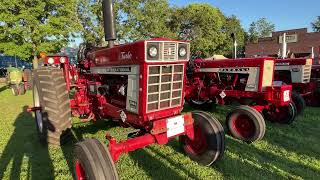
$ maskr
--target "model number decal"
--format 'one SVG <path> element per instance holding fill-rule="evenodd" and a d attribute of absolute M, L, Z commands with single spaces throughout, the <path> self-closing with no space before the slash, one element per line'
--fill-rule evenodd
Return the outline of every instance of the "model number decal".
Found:
<path fill-rule="evenodd" d="M 111 68 L 106 68 L 106 72 L 131 72 L 131 67 L 109 67 Z"/>

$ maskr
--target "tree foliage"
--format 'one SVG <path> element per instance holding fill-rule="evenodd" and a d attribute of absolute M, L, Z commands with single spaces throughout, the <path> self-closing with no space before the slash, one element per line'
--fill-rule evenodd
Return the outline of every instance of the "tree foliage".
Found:
<path fill-rule="evenodd" d="M 222 48 L 225 43 L 226 37 L 227 35 L 222 31 L 226 20 L 224 16 L 219 9 L 215 8 L 208 4 L 192 4 L 182 8 L 177 9 L 174 15 L 171 23 L 172 31 L 177 33 L 178 39 L 186 40 L 191 42 L 191 49 L 192 53 L 202 57 L 208 57 L 214 54 L 219 54 L 223 53 L 223 48 Z"/>
<path fill-rule="evenodd" d="M 166 25 L 170 19 L 171 13 L 171 9 L 168 4 L 167 0 L 114 0 L 114 6 L 116 17 L 116 26 L 118 41 L 123 42 L 133 41 L 141 39 L 147 39 L 151 37 L 170 37 L 175 36 Z M 104 43 L 103 36 L 104 38 L 103 29 L 102 8 L 102 4 L 101 0 L 79 0 L 77 11 L 82 27 L 82 31 L 81 35 L 85 41 L 93 43 L 97 45 L 101 45 Z"/>
<path fill-rule="evenodd" d="M 312 27 L 315 32 L 320 32 L 320 16 L 317 16 L 316 20 L 315 21 L 311 23 Z"/>
<path fill-rule="evenodd" d="M 226 20 L 224 27 L 225 28 L 223 28 L 226 35 L 226 40 L 224 46 L 224 55 L 231 57 L 232 56 L 233 48 L 233 42 L 231 37 L 231 33 L 233 33 L 236 35 L 236 39 L 238 46 L 238 56 L 242 56 L 244 52 L 245 42 L 245 31 L 242 27 L 240 21 L 236 16 L 232 15 L 231 17 L 227 17 Z"/>
<path fill-rule="evenodd" d="M 75 12 L 76 0 L 0 0 L 0 51 L 8 55 L 16 55 L 24 59 L 29 59 L 32 57 L 36 57 L 41 52 L 55 52 L 68 43 L 69 39 L 78 28 L 77 17 Z"/>
<path fill-rule="evenodd" d="M 266 18 L 261 18 L 255 22 L 253 22 L 250 24 L 249 33 L 249 40 L 253 42 L 257 42 L 258 38 L 268 37 L 271 36 L 272 32 L 275 31 L 275 25 L 267 20 Z"/>

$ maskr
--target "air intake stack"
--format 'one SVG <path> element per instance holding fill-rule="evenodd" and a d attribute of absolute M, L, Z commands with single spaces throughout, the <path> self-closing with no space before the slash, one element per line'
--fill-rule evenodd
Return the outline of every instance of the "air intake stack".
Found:
<path fill-rule="evenodd" d="M 108 47 L 110 48 L 114 46 L 114 42 L 116 39 L 115 21 L 115 18 L 113 10 L 113 4 L 112 0 L 103 0 L 102 4 L 103 14 L 104 26 L 105 40 L 108 41 Z"/>

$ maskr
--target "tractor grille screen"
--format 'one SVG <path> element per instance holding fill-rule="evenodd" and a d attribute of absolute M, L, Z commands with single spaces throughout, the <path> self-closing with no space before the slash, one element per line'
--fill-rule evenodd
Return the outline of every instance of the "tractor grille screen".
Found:
<path fill-rule="evenodd" d="M 305 65 L 303 71 L 303 82 L 306 83 L 310 82 L 311 71 L 312 67 L 311 65 Z"/>
<path fill-rule="evenodd" d="M 155 111 L 160 110 L 167 109 L 173 107 L 180 106 L 182 98 L 182 87 L 184 76 L 183 78 L 184 65 L 178 64 L 180 65 L 152 65 L 148 66 L 147 94 L 147 112 Z"/>
<path fill-rule="evenodd" d="M 177 47 L 177 44 L 172 42 L 165 42 L 163 46 L 164 46 L 163 49 L 163 59 L 166 61 L 176 60 L 177 50 L 176 51 Z"/>

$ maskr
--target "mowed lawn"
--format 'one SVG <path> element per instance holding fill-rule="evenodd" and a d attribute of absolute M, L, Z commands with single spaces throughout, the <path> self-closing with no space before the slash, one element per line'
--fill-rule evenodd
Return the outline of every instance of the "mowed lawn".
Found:
<path fill-rule="evenodd" d="M 320 108 L 307 108 L 304 115 L 291 125 L 283 125 L 267 122 L 267 131 L 263 140 L 249 145 L 236 140 L 226 135 L 226 149 L 224 157 L 218 162 L 209 167 L 203 167 L 192 161 L 184 155 L 180 148 L 177 140 L 173 140 L 166 146 L 153 145 L 122 156 L 117 164 L 117 169 L 121 179 L 246 179 L 320 179 Z M 73 179 L 73 146 L 80 139 L 86 137 L 94 137 L 105 142 L 104 136 L 107 131 L 112 135 L 120 139 L 126 138 L 126 134 L 133 129 L 124 129 L 117 127 L 115 123 L 104 121 L 93 123 L 80 123 L 78 119 L 73 119 L 74 125 L 72 130 L 74 137 L 72 141 L 61 147 L 45 147 L 39 144 L 34 121 L 33 114 L 23 111 L 24 107 L 32 104 L 32 94 L 29 90 L 25 96 L 13 96 L 10 89 L 0 86 L 0 179 Z M 219 107 L 212 115 L 217 117 L 224 126 L 225 116 L 230 107 Z M 185 111 L 191 110 L 187 107 Z"/>

